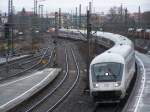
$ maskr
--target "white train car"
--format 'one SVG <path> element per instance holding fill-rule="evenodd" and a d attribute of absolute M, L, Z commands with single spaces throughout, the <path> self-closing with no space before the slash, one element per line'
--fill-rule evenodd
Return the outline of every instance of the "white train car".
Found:
<path fill-rule="evenodd" d="M 90 95 L 93 96 L 94 99 L 104 102 L 111 102 L 118 101 L 124 98 L 125 98 L 126 92 L 130 84 L 135 72 L 135 55 L 134 46 L 132 42 L 127 38 L 123 36 L 116 34 L 105 32 L 97 32 L 96 35 L 98 37 L 97 39 L 100 44 L 109 45 L 109 42 L 112 41 L 114 43 L 112 47 L 103 53 L 95 57 L 92 61 L 90 65 L 89 74 L 89 79 Z M 65 34 L 63 34 L 68 36 L 66 37 L 70 37 L 76 39 L 80 39 L 85 40 L 85 37 L 84 39 L 80 38 L 82 37 L 80 33 L 80 32 L 86 35 L 86 31 L 81 30 L 79 31 L 75 29 L 60 29 L 61 33 L 65 32 Z M 72 34 L 78 34 L 78 36 L 72 36 Z M 110 40 L 110 41 L 106 41 L 106 40 Z"/>
<path fill-rule="evenodd" d="M 97 99 L 103 102 L 111 101 L 118 101 L 124 98 L 126 94 L 126 92 L 134 75 L 135 69 L 135 56 L 134 47 L 131 41 L 125 37 L 120 35 L 109 33 L 103 32 L 98 32 L 99 39 L 100 38 L 105 38 L 113 41 L 114 42 L 114 46 L 108 50 L 101 54 L 95 57 L 92 61 L 90 65 L 90 69 L 89 71 L 90 77 L 89 75 L 90 93 L 92 97 L 93 95 L 93 98 L 97 100 Z"/>

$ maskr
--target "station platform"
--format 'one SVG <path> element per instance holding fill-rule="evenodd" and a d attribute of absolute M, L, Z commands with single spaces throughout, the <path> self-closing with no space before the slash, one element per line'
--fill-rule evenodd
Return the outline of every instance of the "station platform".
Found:
<path fill-rule="evenodd" d="M 135 106 L 135 112 L 150 112 L 150 57 L 146 55 L 139 53 L 137 53 L 137 55 L 141 61 L 141 64 L 143 61 L 143 64 L 141 65 L 143 69 L 142 70 L 142 74 L 143 72 L 142 77 L 142 81 L 138 96 L 137 102 Z"/>
<path fill-rule="evenodd" d="M 30 97 L 34 94 L 39 91 L 48 84 L 54 79 L 55 79 L 57 75 L 58 75 L 60 71 L 61 73 L 61 69 L 49 68 L 39 71 L 28 76 L 21 77 L 0 83 L 0 112 L 5 112 L 14 107 L 25 100 Z"/>
<path fill-rule="evenodd" d="M 30 55 L 20 55 L 22 56 L 10 57 L 8 58 L 8 62 L 14 61 L 22 58 L 28 57 Z M 6 58 L 4 58 L 0 57 L 0 65 L 7 63 L 6 62 Z"/>
<path fill-rule="evenodd" d="M 129 100 L 124 110 L 122 111 L 125 112 L 150 112 L 150 56 L 137 52 L 136 53 L 136 57 L 140 70 L 139 68 L 139 72 L 138 74 L 140 75 L 137 75 L 137 80 L 139 81 L 136 81 L 134 89 L 132 93 L 131 94 L 131 98 L 129 98 Z"/>

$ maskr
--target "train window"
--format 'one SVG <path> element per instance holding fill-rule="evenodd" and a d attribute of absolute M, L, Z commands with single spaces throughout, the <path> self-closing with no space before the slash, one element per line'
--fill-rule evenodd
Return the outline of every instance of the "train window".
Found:
<path fill-rule="evenodd" d="M 123 64 L 111 62 L 106 62 L 108 63 L 101 63 L 93 65 L 92 70 L 92 78 L 93 82 L 109 81 L 120 81 L 122 77 L 123 65 Z"/>

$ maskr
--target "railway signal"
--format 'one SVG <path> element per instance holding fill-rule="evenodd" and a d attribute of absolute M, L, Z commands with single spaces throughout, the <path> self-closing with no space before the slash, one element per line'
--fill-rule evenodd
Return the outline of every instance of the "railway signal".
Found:
<path fill-rule="evenodd" d="M 6 52 L 9 53 L 11 43 L 10 36 L 10 26 L 7 22 L 5 25 L 4 31 L 5 29 L 4 33 L 5 31 L 5 38 L 7 42 L 6 48 L 4 48 L 8 51 Z"/>
<path fill-rule="evenodd" d="M 54 39 L 53 43 L 55 47 L 54 50 L 54 66 L 53 64 L 54 67 L 58 66 L 57 61 L 58 57 L 57 59 L 58 53 L 57 54 L 58 51 L 58 47 L 57 49 L 58 45 L 57 47 L 57 41 L 55 40 Z"/>
<path fill-rule="evenodd" d="M 9 37 L 9 32 L 10 34 L 9 29 L 9 24 L 7 22 L 5 25 L 5 38 L 8 39 Z"/>
<path fill-rule="evenodd" d="M 10 37 L 10 26 L 7 22 L 5 25 L 4 31 L 5 29 L 4 33 L 5 31 L 5 38 L 7 42 L 7 45 L 5 46 L 6 54 L 5 53 L 6 57 L 5 55 L 6 59 L 6 71 L 8 72 L 9 71 L 8 64 L 8 56 L 10 49 L 11 42 Z"/>

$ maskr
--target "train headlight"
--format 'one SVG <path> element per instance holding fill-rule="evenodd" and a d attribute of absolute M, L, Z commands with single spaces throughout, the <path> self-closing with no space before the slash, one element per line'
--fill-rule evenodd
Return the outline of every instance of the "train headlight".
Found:
<path fill-rule="evenodd" d="M 116 82 L 115 85 L 115 87 L 119 87 L 121 84 L 121 82 Z"/>
<path fill-rule="evenodd" d="M 106 72 L 105 75 L 108 76 L 110 74 Z"/>
<path fill-rule="evenodd" d="M 93 88 L 98 88 L 99 86 L 100 85 L 96 83 L 92 85 L 95 87 Z"/>
<path fill-rule="evenodd" d="M 99 84 L 95 84 L 95 87 L 99 87 Z"/>

